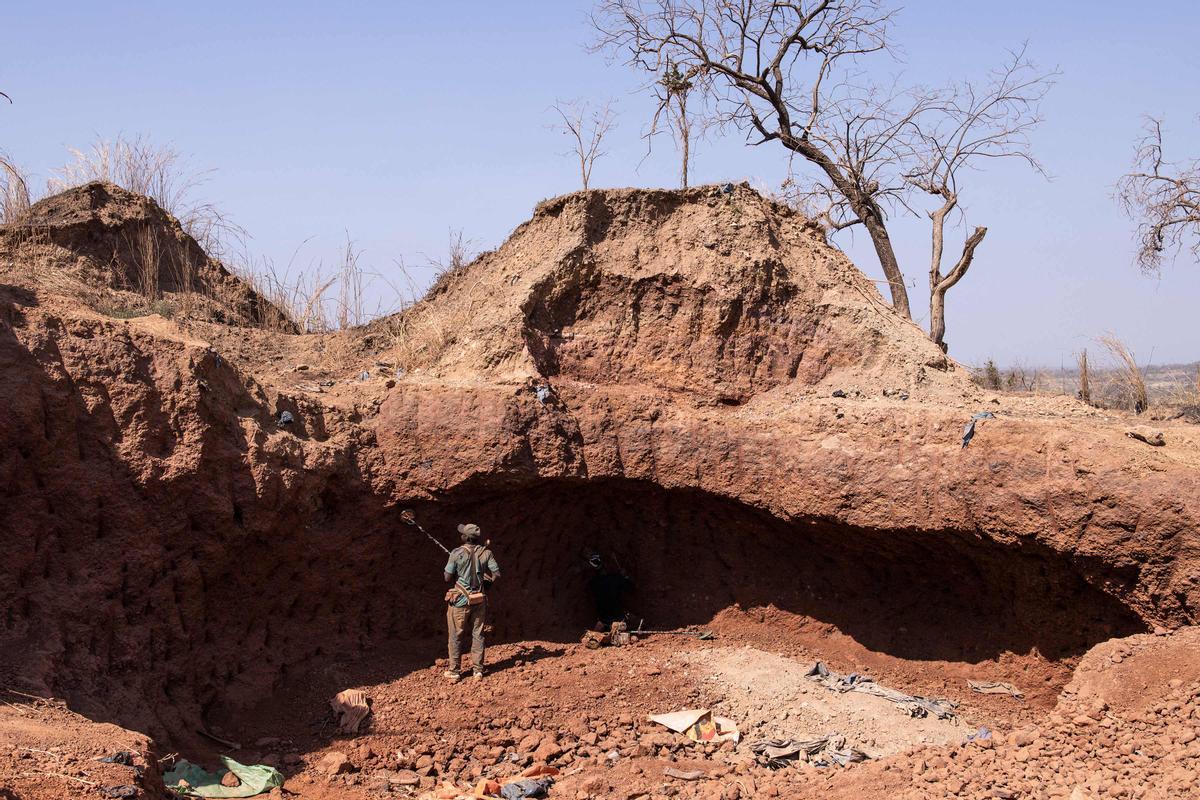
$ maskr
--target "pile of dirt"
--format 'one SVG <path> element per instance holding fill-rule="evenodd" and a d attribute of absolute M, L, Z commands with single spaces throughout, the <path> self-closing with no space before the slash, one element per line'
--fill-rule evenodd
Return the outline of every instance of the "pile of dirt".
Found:
<path fill-rule="evenodd" d="M 792 209 L 768 200 L 744 185 L 667 190 L 598 190 L 571 194 L 542 203 L 497 251 L 485 254 L 467 269 L 443 276 L 426 301 L 401 316 L 375 324 L 378 330 L 400 332 L 402 341 L 388 353 L 404 366 L 445 379 L 566 379 L 598 384 L 649 385 L 737 404 L 766 389 L 786 384 L 798 385 L 871 383 L 918 395 L 932 390 L 969 391 L 967 377 L 916 326 L 892 313 L 875 288 L 840 252 L 827 244 L 819 227 Z"/>
<path fill-rule="evenodd" d="M 14 285 L 67 296 L 106 313 L 123 316 L 154 311 L 230 324 L 262 326 L 290 332 L 297 330 L 289 319 L 219 261 L 210 257 L 176 220 L 149 197 L 138 195 L 106 182 L 93 182 L 36 202 L 20 220 L 0 227 L 0 273 Z"/>
<path fill-rule="evenodd" d="M 63 700 L 86 719 L 152 735 L 156 750 L 215 755 L 202 732 L 217 724 L 240 741 L 291 740 L 272 753 L 308 796 L 347 787 L 321 779 L 315 760 L 331 745 L 321 717 L 330 693 L 355 684 L 375 689 L 393 739 L 380 741 L 374 768 L 392 768 L 389 753 L 418 749 L 439 765 L 420 778 L 467 777 L 483 759 L 471 732 L 482 718 L 494 730 L 485 753 L 498 774 L 527 712 L 545 736 L 561 737 L 592 684 L 578 669 L 660 669 L 673 649 L 652 643 L 625 656 L 580 653 L 576 641 L 592 618 L 582 554 L 595 549 L 632 574 L 631 608 L 652 627 L 712 623 L 735 643 L 852 672 L 864 664 L 898 690 L 973 702 L 980 721 L 1025 725 L 1029 714 L 994 698 L 963 698 L 964 676 L 1011 680 L 1045 711 L 1089 649 L 1109 639 L 1194 623 L 1200 614 L 1200 431 L 1183 421 L 1164 424 L 1162 448 L 1127 438 L 1128 420 L 1063 400 L 1050 402 L 981 391 L 914 326 L 891 313 L 872 286 L 800 216 L 742 187 L 582 192 L 544 203 L 502 248 L 442 280 L 420 305 L 363 329 L 328 335 L 290 334 L 261 299 L 205 259 L 212 312 L 115 318 L 78 299 L 92 289 L 141 295 L 148 262 L 159 292 L 175 292 L 170 259 L 146 262 L 124 244 L 140 231 L 201 263 L 175 222 L 146 200 L 97 183 L 39 203 L 26 227 L 0 229 L 0 522 L 9 535 L 0 570 L 0 687 Z M 447 542 L 464 519 L 481 523 L 505 572 L 492 600 L 503 671 L 518 680 L 460 719 L 432 662 L 442 636 L 442 553 L 397 517 L 405 507 Z M 659 781 L 662 767 L 636 760 L 641 711 L 691 700 L 720 701 L 702 675 L 685 684 L 646 682 L 614 709 L 587 695 L 599 724 L 622 731 L 618 755 Z M 599 732 L 570 791 L 606 795 L 586 782 L 611 769 Z M 696 755 L 724 759 L 713 781 L 753 769 L 744 750 Z M 964 448 L 963 425 L 982 409 L 992 412 Z M 870 780 L 901 754 L 852 769 Z M 800 773 L 774 785 L 781 793 L 816 777 Z M 881 755 L 913 745 L 897 738 Z"/>

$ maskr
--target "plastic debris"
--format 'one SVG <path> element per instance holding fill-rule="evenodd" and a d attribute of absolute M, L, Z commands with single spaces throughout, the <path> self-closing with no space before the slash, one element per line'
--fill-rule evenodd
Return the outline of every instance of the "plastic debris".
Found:
<path fill-rule="evenodd" d="M 285 410 L 281 412 L 277 421 L 278 425 L 285 426 L 294 424 L 294 418 L 291 412 Z"/>
<path fill-rule="evenodd" d="M 868 760 L 869 756 L 861 750 L 846 745 L 845 737 L 839 734 L 833 733 L 811 740 L 785 740 L 775 739 L 758 742 L 750 745 L 751 750 L 760 764 L 772 769 L 779 769 L 795 764 L 808 762 L 820 767 L 836 764 L 842 766 L 852 763 Z"/>
<path fill-rule="evenodd" d="M 111 755 L 98 760 L 101 762 L 106 763 L 118 764 L 132 767 L 134 763 L 132 752 L 126 751 L 119 751 Z"/>
<path fill-rule="evenodd" d="M 992 739 L 992 734 L 990 730 L 987 726 L 980 726 L 975 733 L 968 734 L 967 741 L 984 741 Z"/>
<path fill-rule="evenodd" d="M 740 739 L 740 733 L 735 723 L 727 718 L 713 715 L 710 709 L 689 709 L 679 711 L 649 716 L 650 721 L 663 725 L 674 732 L 684 734 L 694 742 L 730 741 L 737 743 Z"/>
<path fill-rule="evenodd" d="M 500 795 L 507 800 L 520 800 L 524 798 L 544 798 L 548 796 L 548 790 L 555 780 L 552 776 L 522 779 L 505 784 L 500 788 Z"/>
<path fill-rule="evenodd" d="M 939 719 L 949 719 L 955 717 L 957 704 L 951 701 L 930 699 L 920 696 L 907 694 L 881 686 L 868 677 L 854 673 L 842 676 L 829 670 L 822 662 L 816 661 L 806 676 L 834 691 L 842 692 L 853 691 L 877 696 L 897 704 L 912 717 L 922 718 L 931 715 Z"/>
<path fill-rule="evenodd" d="M 977 421 L 985 419 L 995 419 L 995 415 L 992 412 L 984 411 L 975 414 L 967 424 L 964 429 L 962 440 L 962 448 L 966 448 L 974 436 L 976 423 Z"/>
<path fill-rule="evenodd" d="M 184 759 L 177 761 L 173 768 L 163 775 L 164 784 L 171 791 L 189 796 L 220 798 L 241 798 L 254 796 L 283 785 L 283 776 L 277 769 L 264 765 L 245 765 L 221 755 L 220 760 L 224 766 L 223 770 L 212 773 Z M 222 783 L 224 776 L 232 771 L 239 781 L 237 786 L 227 786 Z"/>
<path fill-rule="evenodd" d="M 362 690 L 352 689 L 342 691 L 329 701 L 340 730 L 344 733 L 350 734 L 357 733 L 362 722 L 371 712 L 368 698 Z"/>

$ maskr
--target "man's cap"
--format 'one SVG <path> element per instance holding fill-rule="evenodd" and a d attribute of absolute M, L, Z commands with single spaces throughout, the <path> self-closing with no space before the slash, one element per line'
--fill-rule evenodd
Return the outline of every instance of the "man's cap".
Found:
<path fill-rule="evenodd" d="M 481 529 L 477 524 L 471 523 L 458 524 L 457 529 L 460 534 L 472 536 L 477 536 L 481 535 Z"/>

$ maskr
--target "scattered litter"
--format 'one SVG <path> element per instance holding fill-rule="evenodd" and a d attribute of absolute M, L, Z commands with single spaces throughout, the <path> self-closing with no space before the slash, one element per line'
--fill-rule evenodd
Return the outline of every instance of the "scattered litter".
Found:
<path fill-rule="evenodd" d="M 507 800 L 519 800 L 523 798 L 544 798 L 548 796 L 548 791 L 554 781 L 554 777 L 546 776 L 545 777 L 521 779 L 503 785 L 500 790 L 500 795 Z"/>
<path fill-rule="evenodd" d="M 734 191 L 734 187 L 732 183 L 724 183 L 720 188 L 720 193 L 726 195 L 732 195 Z"/>
<path fill-rule="evenodd" d="M 544 405 L 550 397 L 550 388 L 545 385 L 538 385 L 535 389 L 535 395 L 540 404 Z"/>
<path fill-rule="evenodd" d="M 1024 698 L 1023 693 L 1017 688 L 1009 683 L 993 681 L 980 681 L 968 680 L 967 684 L 972 691 L 983 694 L 1006 694 L 1018 698 Z"/>
<path fill-rule="evenodd" d="M 1162 432 L 1158 430 L 1145 426 L 1139 426 L 1126 431 L 1126 436 L 1153 446 L 1159 447 L 1165 445 L 1165 440 Z"/>
<path fill-rule="evenodd" d="M 995 415 L 992 412 L 984 411 L 975 414 L 967 424 L 964 429 L 962 440 L 962 448 L 966 448 L 973 437 L 975 433 L 976 422 L 985 419 L 995 419 Z"/>
<path fill-rule="evenodd" d="M 729 741 L 736 743 L 740 740 L 740 733 L 735 723 L 727 718 L 713 715 L 710 709 L 689 709 L 673 712 L 649 716 L 650 721 L 663 725 L 674 732 L 684 734 L 696 742 Z"/>
<path fill-rule="evenodd" d="M 689 781 L 694 781 L 705 777 L 706 773 L 699 770 L 683 771 L 675 769 L 672 767 L 667 767 L 664 771 L 664 775 L 680 780 Z"/>
<path fill-rule="evenodd" d="M 368 370 L 364 370 L 359 373 L 358 379 L 360 382 L 369 380 L 370 374 Z"/>
<path fill-rule="evenodd" d="M 987 726 L 980 726 L 976 732 L 968 735 L 967 741 L 986 741 L 992 739 L 992 734 L 990 730 Z"/>
<path fill-rule="evenodd" d="M 254 796 L 283 785 L 283 776 L 277 769 L 264 765 L 244 765 L 222 755 L 220 759 L 225 768 L 217 773 L 211 773 L 185 759 L 181 759 L 163 777 L 164 783 L 168 789 L 183 795 L 218 798 L 241 798 Z M 222 779 L 229 773 L 233 773 L 240 783 L 235 786 L 224 785 Z"/>
<path fill-rule="evenodd" d="M 134 766 L 133 754 L 128 751 L 119 751 L 109 756 L 98 759 L 100 762 L 107 763 L 118 764 L 131 767 Z"/>
<path fill-rule="evenodd" d="M 854 673 L 844 676 L 832 672 L 818 660 L 805 676 L 833 690 L 840 692 L 853 691 L 880 697 L 898 705 L 912 717 L 921 718 L 932 715 L 939 719 L 949 719 L 955 716 L 956 703 L 945 700 L 935 700 L 914 695 L 910 695 L 878 685 L 873 679 Z"/>
<path fill-rule="evenodd" d="M 819 738 L 808 740 L 789 740 L 773 739 L 759 742 L 749 745 L 759 763 L 772 769 L 779 769 L 795 764 L 806 762 L 822 767 L 837 764 L 843 766 L 849 764 L 869 760 L 867 754 L 861 750 L 846 745 L 845 736 L 832 733 Z"/>
<path fill-rule="evenodd" d="M 614 621 L 608 631 L 587 630 L 580 641 L 589 649 L 596 649 L 606 646 L 622 647 L 631 644 L 633 640 L 627 629 L 627 623 L 620 621 Z"/>
<path fill-rule="evenodd" d="M 134 798 L 138 796 L 139 791 L 136 786 L 128 785 L 119 785 L 121 786 L 101 787 L 98 789 L 103 796 L 111 798 Z"/>
<path fill-rule="evenodd" d="M 342 691 L 329 701 L 339 728 L 343 733 L 352 734 L 357 732 L 361 723 L 370 713 L 369 699 L 362 690 L 352 689 Z"/>
<path fill-rule="evenodd" d="M 276 423 L 281 426 L 285 426 L 294 424 L 294 418 L 290 411 L 282 411 Z"/>

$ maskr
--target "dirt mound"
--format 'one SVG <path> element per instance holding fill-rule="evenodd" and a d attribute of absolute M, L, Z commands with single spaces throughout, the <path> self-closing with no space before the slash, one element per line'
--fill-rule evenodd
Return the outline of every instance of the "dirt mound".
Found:
<path fill-rule="evenodd" d="M 401 363 L 447 379 L 488 375 L 505 381 L 536 376 L 599 383 L 647 384 L 666 389 L 708 395 L 730 404 L 782 384 L 873 383 L 916 394 L 935 388 L 965 390 L 967 377 L 914 325 L 894 315 L 873 286 L 810 220 L 740 184 L 727 191 L 713 186 L 674 191 L 600 190 L 572 194 L 542 203 L 500 249 L 443 278 L 426 300 L 399 319 L 382 323 L 406 334 L 394 354 Z"/>
<path fill-rule="evenodd" d="M 144 309 L 233 324 L 264 326 L 295 332 L 293 323 L 249 286 L 208 255 L 177 221 L 153 200 L 106 182 L 91 182 L 37 202 L 20 221 L 0 226 L 0 273 L 14 283 L 45 292 L 63 294 L 120 317 Z"/>
<path fill-rule="evenodd" d="M 65 698 L 76 713 L 152 735 L 160 746 L 204 754 L 210 724 L 240 736 L 276 719 L 307 753 L 322 751 L 335 735 L 311 715 L 329 700 L 303 687 L 346 688 L 367 664 L 374 686 L 418 686 L 426 740 L 453 726 L 432 660 L 441 649 L 443 554 L 396 516 L 410 506 L 430 531 L 450 542 L 457 521 L 481 523 L 505 571 L 493 598 L 498 638 L 519 653 L 528 639 L 565 658 L 592 617 L 580 555 L 589 548 L 625 565 L 636 583 L 630 606 L 652 626 L 713 624 L 765 652 L 805 651 L 846 673 L 863 660 L 892 686 L 932 696 L 966 675 L 1024 683 L 1032 702 L 1048 706 L 1088 648 L 1115 637 L 1194 622 L 1200 612 L 1200 431 L 1179 421 L 1163 426 L 1167 445 L 1154 448 L 1124 436 L 1127 422 L 1065 401 L 1051 404 L 979 391 L 910 324 L 895 318 L 863 278 L 802 219 L 742 188 L 577 193 L 545 204 L 501 249 L 446 279 L 414 310 L 355 332 L 306 336 L 216 323 L 208 316 L 110 318 L 53 285 L 55 274 L 109 286 L 138 278 L 136 251 L 121 250 L 127 233 L 173 223 L 147 202 L 96 184 L 38 206 L 29 226 L 0 233 L 0 526 L 9 534 L 0 568 L 0 687 Z M 427 778 L 484 768 L 466 727 Z M 638 703 L 683 701 L 682 687 L 640 686 Z M 964 449 L 962 425 L 981 409 L 993 412 Z M 1022 717 L 992 698 L 976 706 L 1002 722 Z M 510 703 L 540 703 L 534 683 L 504 695 Z M 573 705 L 564 702 L 539 725 L 562 726 Z M 741 613 L 761 622 L 752 637 L 731 621 Z M 543 683 L 555 661 L 530 672 Z M 312 777 L 302 758 L 288 769 Z"/>

